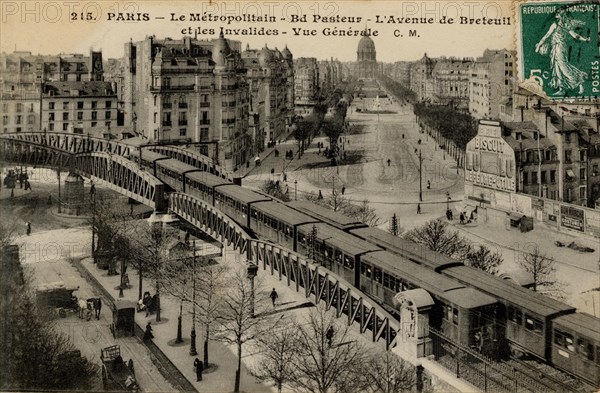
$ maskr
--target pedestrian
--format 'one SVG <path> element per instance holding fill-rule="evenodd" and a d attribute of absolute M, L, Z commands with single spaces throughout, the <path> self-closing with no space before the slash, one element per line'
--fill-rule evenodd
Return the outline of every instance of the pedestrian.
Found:
<path fill-rule="evenodd" d="M 342 186 L 341 193 L 343 196 L 345 192 L 345 186 Z"/>
<path fill-rule="evenodd" d="M 417 214 L 421 214 L 421 206 L 419 202 L 417 205 Z"/>
<path fill-rule="evenodd" d="M 202 361 L 197 358 L 196 358 L 194 362 L 194 365 L 196 373 L 197 381 L 202 381 L 202 373 L 204 369 L 204 365 Z"/>
<path fill-rule="evenodd" d="M 318 198 L 319 200 L 323 199 L 323 196 L 321 190 L 319 190 L 318 194 Z"/>
<path fill-rule="evenodd" d="M 30 222 L 26 222 L 26 233 L 28 237 L 31 233 L 31 224 Z"/>
<path fill-rule="evenodd" d="M 326 337 L 328 344 L 329 348 L 330 347 L 332 346 L 332 342 L 334 335 L 334 331 L 333 326 L 330 326 L 326 332 Z"/>
<path fill-rule="evenodd" d="M 391 159 L 387 159 L 388 168 L 391 164 Z"/>
<path fill-rule="evenodd" d="M 30 190 L 30 191 L 32 190 L 31 185 L 29 181 L 29 180 L 26 179 L 25 182 L 25 190 Z"/>
<path fill-rule="evenodd" d="M 464 224 L 465 219 L 465 215 L 464 212 L 461 212 L 459 217 L 460 219 L 460 224 Z"/>
<path fill-rule="evenodd" d="M 148 321 L 145 332 L 143 338 L 143 340 L 149 340 L 154 338 L 153 332 L 151 327 L 151 323 L 152 322 Z"/>
<path fill-rule="evenodd" d="M 189 244 L 190 236 L 189 232 L 186 232 L 185 236 L 184 241 L 186 244 Z"/>
<path fill-rule="evenodd" d="M 431 188 L 431 184 L 430 180 L 427 180 L 427 189 L 430 189 Z"/>
<path fill-rule="evenodd" d="M 272 301 L 273 306 L 275 307 L 275 303 L 277 298 L 278 298 L 278 294 L 275 289 L 274 287 L 270 294 L 270 297 Z"/>
<path fill-rule="evenodd" d="M 95 193 L 95 186 L 93 182 L 92 181 L 90 188 L 90 196 L 94 195 Z"/>

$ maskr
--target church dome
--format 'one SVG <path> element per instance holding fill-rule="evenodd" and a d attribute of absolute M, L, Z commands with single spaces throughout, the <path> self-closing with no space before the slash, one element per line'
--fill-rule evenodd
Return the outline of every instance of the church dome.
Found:
<path fill-rule="evenodd" d="M 227 41 L 224 37 L 222 30 L 219 37 L 214 43 L 213 46 L 212 55 L 212 59 L 217 66 L 224 66 L 226 63 L 226 57 L 232 52 Z"/>
<path fill-rule="evenodd" d="M 274 60 L 274 56 L 273 51 L 272 51 L 266 46 L 262 48 L 259 54 L 259 63 L 261 67 L 266 67 Z"/>
<path fill-rule="evenodd" d="M 359 42 L 358 47 L 358 52 L 374 52 L 375 50 L 375 45 L 372 39 L 368 36 L 363 36 Z"/>

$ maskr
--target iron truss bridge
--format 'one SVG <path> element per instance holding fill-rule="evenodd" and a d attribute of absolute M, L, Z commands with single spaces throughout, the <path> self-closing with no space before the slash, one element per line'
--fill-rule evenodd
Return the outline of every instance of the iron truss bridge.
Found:
<path fill-rule="evenodd" d="M 164 184 L 152 175 L 140 169 L 137 165 L 126 158 L 127 147 L 122 144 L 113 144 L 106 140 L 85 140 L 88 138 L 74 138 L 72 134 L 58 136 L 28 133 L 21 138 L 15 138 L 5 134 L 0 136 L 0 153 L 3 161 L 8 164 L 13 163 L 23 163 L 38 166 L 51 167 L 72 172 L 91 179 L 97 184 L 104 186 L 153 208 L 157 211 L 165 211 L 168 202 L 164 195 Z"/>
<path fill-rule="evenodd" d="M 176 192 L 169 195 L 169 210 L 181 217 L 221 242 L 238 250 L 240 254 L 245 254 L 249 263 L 252 263 L 277 276 L 299 292 L 304 292 L 305 296 L 317 303 L 324 303 L 327 309 L 334 308 L 338 317 L 346 317 L 349 325 L 356 323 L 360 325 L 360 331 L 365 334 L 369 331 L 373 341 L 385 340 L 386 348 L 390 349 L 396 345 L 396 338 L 400 328 L 400 322 L 363 293 L 329 270 L 311 262 L 303 256 L 280 246 L 253 238 L 233 220 L 202 200 L 186 194 Z"/>

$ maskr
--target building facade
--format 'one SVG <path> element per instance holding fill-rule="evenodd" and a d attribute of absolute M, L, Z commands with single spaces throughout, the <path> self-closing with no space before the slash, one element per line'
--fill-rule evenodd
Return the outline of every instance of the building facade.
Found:
<path fill-rule="evenodd" d="M 248 162 L 254 153 L 252 139 L 249 130 L 249 92 L 246 80 L 246 70 L 239 51 L 239 42 L 227 41 L 221 32 L 219 38 L 212 40 L 199 40 L 186 37 L 181 40 L 157 39 L 153 36 L 136 43 L 130 42 L 125 45 L 125 68 L 123 92 L 126 124 L 130 124 L 137 133 L 156 143 L 200 143 L 199 151 L 207 155 L 209 146 L 213 147 L 213 159 L 228 170 L 235 169 Z"/>
<path fill-rule="evenodd" d="M 473 60 L 466 58 L 462 59 L 454 58 L 441 58 L 436 63 L 433 69 L 432 74 L 434 81 L 434 102 L 445 105 L 450 105 L 456 109 L 468 111 L 469 105 L 469 81 L 472 70 Z"/>
<path fill-rule="evenodd" d="M 485 50 L 483 56 L 479 58 L 474 62 L 469 85 L 469 111 L 474 118 L 479 119 L 491 119 L 500 120 L 501 106 L 511 98 L 515 82 L 516 69 L 515 54 L 513 51 L 503 50 Z"/>
<path fill-rule="evenodd" d="M 304 116 L 312 112 L 314 106 L 318 104 L 320 91 L 319 88 L 319 70 L 318 63 L 316 58 L 307 58 L 304 57 L 294 60 L 294 91 L 295 97 L 294 101 L 295 107 L 295 111 L 297 115 Z"/>
<path fill-rule="evenodd" d="M 437 61 L 429 57 L 425 54 L 421 59 L 413 63 L 410 69 L 410 89 L 417 94 L 417 100 L 423 102 L 433 102 L 435 99 L 435 80 L 433 77 L 433 71 Z"/>
<path fill-rule="evenodd" d="M 364 35 L 359 42 L 357 50 L 357 62 L 355 66 L 355 77 L 358 79 L 371 79 L 376 78 L 379 73 L 379 66 L 377 62 L 375 44 L 369 35 Z"/>

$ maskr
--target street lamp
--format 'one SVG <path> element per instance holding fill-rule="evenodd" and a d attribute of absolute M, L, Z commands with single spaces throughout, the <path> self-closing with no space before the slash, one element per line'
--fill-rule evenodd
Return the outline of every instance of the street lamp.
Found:
<path fill-rule="evenodd" d="M 422 164 L 423 160 L 422 158 L 421 149 L 419 149 L 419 192 L 419 199 L 422 203 L 423 200 L 422 197 Z"/>
<path fill-rule="evenodd" d="M 447 212 L 449 209 L 449 203 L 451 198 L 449 193 L 447 190 L 446 194 L 447 198 Z"/>
<path fill-rule="evenodd" d="M 192 243 L 193 251 L 193 272 L 192 283 L 193 287 L 192 300 L 192 324 L 191 337 L 190 352 L 189 352 L 191 356 L 197 356 L 196 341 L 196 333 L 195 329 L 196 309 L 195 305 L 196 287 L 196 279 L 195 281 L 196 275 L 196 254 L 195 239 Z"/>
<path fill-rule="evenodd" d="M 294 180 L 295 194 L 295 198 L 293 199 L 297 200 L 297 182 L 298 184 L 297 180 Z"/>
<path fill-rule="evenodd" d="M 254 264 L 250 261 L 249 264 L 247 268 L 247 277 L 250 281 L 251 289 L 250 297 L 251 295 L 250 304 L 250 315 L 253 319 L 255 316 L 255 298 L 254 283 L 254 279 L 257 275 L 258 270 L 258 266 Z"/>

